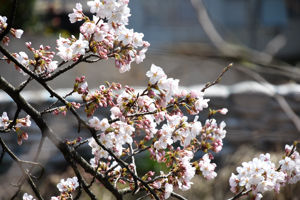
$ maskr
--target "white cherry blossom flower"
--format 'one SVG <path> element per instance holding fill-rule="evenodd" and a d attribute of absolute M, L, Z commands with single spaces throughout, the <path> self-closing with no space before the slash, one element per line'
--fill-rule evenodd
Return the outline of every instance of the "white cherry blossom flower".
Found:
<path fill-rule="evenodd" d="M 70 13 L 68 16 L 71 23 L 74 23 L 78 21 L 82 21 L 82 13 L 81 15 L 82 9 L 82 5 L 80 3 L 76 3 L 76 9 L 73 8 L 73 13 Z"/>
<path fill-rule="evenodd" d="M 0 127 L 4 127 L 4 129 L 8 126 L 9 122 L 8 124 L 9 120 L 9 119 L 6 112 L 3 112 L 2 117 L 0 117 Z"/>
<path fill-rule="evenodd" d="M 90 8 L 90 12 L 93 13 L 99 13 L 101 10 L 103 6 L 102 2 L 99 0 L 95 0 L 93 1 L 88 1 L 87 4 Z"/>
<path fill-rule="evenodd" d="M 100 130 L 101 129 L 100 126 L 101 126 L 100 121 L 98 118 L 98 117 L 93 116 L 93 118 L 89 120 L 90 126 L 94 128 L 96 129 L 94 130 Z"/>
<path fill-rule="evenodd" d="M 210 100 L 211 99 L 207 99 L 199 98 L 195 103 L 195 108 L 197 111 L 201 111 L 204 109 L 202 108 L 207 108 L 208 107 L 208 103 Z"/>
<path fill-rule="evenodd" d="M 22 35 L 24 32 L 24 31 L 20 29 L 16 29 L 15 33 L 15 37 L 20 39 Z"/>
<path fill-rule="evenodd" d="M 164 198 L 167 199 L 168 199 L 173 191 L 173 185 L 168 183 L 166 183 L 165 186 L 165 193 Z"/>
<path fill-rule="evenodd" d="M 23 198 L 22 196 L 23 200 L 36 200 L 32 198 L 34 197 L 31 195 L 26 194 L 28 193 L 24 193 Z"/>
<path fill-rule="evenodd" d="M 151 66 L 150 72 L 149 70 L 146 74 L 146 76 L 150 78 L 150 83 L 153 84 L 154 84 L 159 81 L 162 77 L 166 76 L 162 68 L 157 66 L 153 64 Z"/>

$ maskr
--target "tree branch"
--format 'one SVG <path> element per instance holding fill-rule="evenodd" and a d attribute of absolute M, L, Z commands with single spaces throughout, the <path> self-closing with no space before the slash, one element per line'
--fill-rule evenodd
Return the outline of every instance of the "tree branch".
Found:
<path fill-rule="evenodd" d="M 74 158 L 79 165 L 88 173 L 93 174 L 94 170 L 74 149 L 70 147 L 59 138 L 46 123 L 39 112 L 32 107 L 18 92 L 16 92 L 14 87 L 7 82 L 1 75 L 0 78 L 0 89 L 4 90 L 14 101 L 17 105 L 23 109 L 27 114 L 29 114 L 38 126 L 42 133 L 42 135 L 48 137 L 52 142 L 61 152 L 75 172 L 76 168 L 73 163 L 72 158 Z M 97 173 L 97 178 L 114 196 L 118 199 L 123 199 L 122 195 L 119 193 L 117 188 L 113 187 L 109 181 L 99 173 Z"/>
<path fill-rule="evenodd" d="M 271 55 L 270 55 L 265 52 L 260 52 L 249 48 L 243 45 L 238 46 L 238 45 L 231 44 L 225 41 L 215 28 L 211 20 L 203 3 L 203 0 L 190 0 L 198 15 L 198 20 L 206 34 L 215 47 L 223 54 L 228 58 L 242 60 L 243 62 L 247 61 L 255 64 L 261 66 L 267 67 L 271 70 L 275 70 L 282 75 L 295 79 L 300 80 L 300 69 L 294 67 L 285 62 L 276 59 Z"/>
<path fill-rule="evenodd" d="M 6 24 L 8 24 L 6 28 L 0 35 L 0 42 L 1 42 L 3 38 L 7 35 L 12 27 L 12 26 L 14 22 L 15 17 L 17 8 L 17 5 L 18 1 L 16 0 L 13 1 L 13 6 L 10 18 L 8 18 L 8 23 Z"/>

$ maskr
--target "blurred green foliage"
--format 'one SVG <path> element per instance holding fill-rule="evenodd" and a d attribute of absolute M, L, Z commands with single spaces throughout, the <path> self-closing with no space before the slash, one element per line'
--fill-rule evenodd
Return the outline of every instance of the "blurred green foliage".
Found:
<path fill-rule="evenodd" d="M 32 24 L 34 20 L 34 5 L 36 0 L 19 0 L 18 3 L 15 20 L 13 26 L 13 28 L 20 28 L 24 30 Z M 1 16 L 5 16 L 9 19 L 11 15 L 13 7 L 13 0 L 0 0 L 0 14 Z"/>

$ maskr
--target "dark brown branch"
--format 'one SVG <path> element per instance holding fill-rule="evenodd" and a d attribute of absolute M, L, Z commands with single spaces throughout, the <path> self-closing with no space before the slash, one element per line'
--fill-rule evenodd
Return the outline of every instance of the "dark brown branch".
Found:
<path fill-rule="evenodd" d="M 16 121 L 18 117 L 20 112 L 22 111 L 20 110 L 22 109 L 18 108 L 17 109 L 14 116 L 13 120 L 8 126 L 6 130 L 10 131 L 10 129 L 12 129 L 15 124 L 16 126 Z"/>
<path fill-rule="evenodd" d="M 7 152 L 10 157 L 17 163 L 19 167 L 22 171 L 24 170 L 22 164 L 23 163 L 32 165 L 36 165 L 40 167 L 42 169 L 41 176 L 44 172 L 44 167 L 39 163 L 28 161 L 24 161 L 18 158 L 7 146 L 1 137 L 0 138 L 0 145 L 1 145 L 4 150 L 5 148 L 5 152 Z"/>
<path fill-rule="evenodd" d="M 57 109 L 59 108 L 52 108 L 53 106 L 59 102 L 58 98 L 55 102 L 54 102 L 47 108 L 43 111 L 41 112 L 42 116 L 43 114 L 52 112 L 56 110 Z M 64 99 L 69 96 L 70 96 L 75 92 L 73 91 L 72 91 L 63 97 Z"/>
<path fill-rule="evenodd" d="M 17 66 L 21 69 L 31 77 L 37 80 L 40 80 L 40 77 L 39 77 L 33 72 L 27 68 L 22 65 L 8 50 L 1 45 L 0 46 L 0 50 L 3 54 L 4 55 Z"/>
<path fill-rule="evenodd" d="M 89 61 L 87 59 L 93 56 L 92 54 L 84 57 L 83 55 L 80 56 L 77 61 L 66 67 L 56 72 L 49 77 L 45 78 L 44 79 L 45 82 L 47 82 L 54 79 L 60 75 L 73 68 L 81 62 L 85 62 Z M 67 63 L 65 62 L 61 64 Z"/>
<path fill-rule="evenodd" d="M 180 195 L 174 192 L 173 193 L 172 191 L 171 196 L 176 198 L 180 200 L 187 200 L 187 199 Z"/>
<path fill-rule="evenodd" d="M 65 157 L 65 158 L 72 167 L 75 173 L 76 169 L 76 165 L 72 164 L 72 160 L 70 157 L 70 152 L 69 148 L 64 146 L 66 144 L 62 142 L 58 136 L 54 133 L 42 118 L 40 113 L 27 103 L 13 87 L 2 77 L 0 77 L 0 88 L 4 90 L 17 104 L 19 106 L 21 103 L 22 108 L 27 107 L 27 110 L 23 110 L 28 113 L 33 119 L 39 127 L 43 135 L 47 134 L 46 136 L 58 147 Z M 49 92 L 51 96 L 54 96 L 66 105 L 68 102 L 56 93 L 46 84 L 44 80 L 39 77 L 31 71 L 26 68 L 20 63 L 4 48 L 0 45 L 0 49 L 3 54 L 18 66 L 32 77 L 37 81 Z M 103 185 L 105 185 L 107 189 L 109 189 L 115 197 L 122 199 L 119 194 L 117 189 L 112 186 L 105 178 L 97 176 L 97 179 L 102 180 Z M 80 117 L 72 107 L 70 109 L 80 123 L 84 122 L 85 126 L 90 128 Z M 77 62 L 73 63 L 72 68 L 80 62 L 80 58 Z M 82 186 L 85 190 L 90 188 Z M 84 159 L 80 159 L 81 163 Z M 77 156 L 78 159 L 82 156 Z M 89 190 L 87 193 L 91 193 Z"/>
<path fill-rule="evenodd" d="M 17 8 L 17 0 L 15 0 L 13 1 L 13 5 L 12 12 L 10 18 L 8 18 L 8 24 L 6 28 L 0 35 L 0 42 L 1 42 L 3 38 L 7 35 L 12 27 L 12 26 L 14 22 L 15 17 Z"/>
<path fill-rule="evenodd" d="M 43 136 L 48 137 L 52 142 L 61 152 L 65 158 L 68 163 L 69 163 L 75 172 L 76 168 L 73 163 L 72 158 L 88 173 L 93 174 L 94 170 L 89 163 L 84 160 L 74 149 L 70 147 L 59 138 L 46 123 L 39 112 L 32 107 L 20 94 L 16 92 L 14 87 L 7 82 L 1 75 L 0 78 L 0 89 L 4 90 L 14 101 L 17 105 L 23 109 L 26 113 L 30 115 L 33 120 L 37 125 L 41 131 Z M 123 199 L 122 195 L 118 191 L 118 189 L 112 186 L 108 180 L 99 173 L 98 172 L 96 177 L 114 196 L 118 199 Z"/>
<path fill-rule="evenodd" d="M 2 151 L 0 159 L 0 166 L 2 163 L 2 161 L 6 151 L 5 148 L 2 147 Z"/>
<path fill-rule="evenodd" d="M 73 68 L 81 62 L 82 62 L 83 56 L 82 54 L 78 59 L 77 61 L 66 67 L 56 72 L 49 77 L 45 78 L 44 79 L 45 82 L 47 82 L 54 79 L 55 78 L 69 70 Z"/>
<path fill-rule="evenodd" d="M 31 80 L 33 80 L 32 76 L 31 78 L 30 76 L 28 79 L 19 85 L 16 89 L 17 91 L 21 92 L 27 85 Z"/>
<path fill-rule="evenodd" d="M 92 200 L 97 200 L 97 199 L 93 192 L 91 191 L 89 186 L 82 176 L 77 167 L 76 164 L 72 158 L 72 166 L 73 170 L 75 173 L 79 181 L 79 182 L 83 188 L 90 198 Z"/>
<path fill-rule="evenodd" d="M 25 170 L 22 164 L 23 163 L 29 164 L 32 165 L 37 165 L 41 167 L 42 168 L 41 177 L 44 172 L 44 169 L 42 165 L 38 163 L 27 161 L 20 160 L 6 145 L 4 141 L 3 141 L 1 137 L 0 138 L 0 144 L 5 151 L 6 152 L 7 152 L 10 157 L 16 162 L 22 172 L 23 176 L 22 176 L 21 180 L 25 180 L 25 174 L 27 174 L 28 181 L 32 188 L 35 194 L 38 198 L 38 199 L 43 200 L 42 195 L 41 197 L 39 190 L 38 192 L 38 188 L 35 185 L 30 176 L 31 176 L 29 170 Z M 19 193 L 21 187 L 24 183 L 24 181 L 20 181 L 22 182 L 20 183 L 16 186 L 20 188 L 19 189 L 16 194 L 17 195 L 18 191 Z"/>
<path fill-rule="evenodd" d="M 38 157 L 39 159 L 40 152 L 41 154 L 43 143 L 44 145 L 45 136 L 42 136 L 42 137 L 40 141 L 38 149 L 35 156 L 33 160 L 33 162 L 37 162 Z M 27 176 L 22 176 L 19 181 L 18 183 L 19 185 L 23 185 L 27 178 Z M 31 173 L 35 165 L 31 165 L 30 169 L 28 171 L 29 175 Z M 43 173 L 41 173 L 40 177 L 38 179 L 42 177 Z M 16 192 L 16 196 L 18 194 L 19 190 Z"/>
<path fill-rule="evenodd" d="M 243 189 L 245 190 L 243 190 L 239 193 L 233 197 L 227 200 L 234 200 L 239 198 L 243 196 L 248 194 L 248 193 L 252 191 L 251 189 L 247 190 Z"/>
<path fill-rule="evenodd" d="M 36 186 L 29 173 L 30 172 L 26 172 L 27 176 L 28 180 L 27 178 L 28 182 L 33 190 L 36 196 L 39 200 L 43 200 L 43 197 L 42 197 L 40 192 L 38 188 Z"/>
<path fill-rule="evenodd" d="M 80 184 L 78 188 L 78 193 L 77 194 L 74 198 L 74 200 L 78 200 L 80 197 L 82 193 L 82 187 Z"/>

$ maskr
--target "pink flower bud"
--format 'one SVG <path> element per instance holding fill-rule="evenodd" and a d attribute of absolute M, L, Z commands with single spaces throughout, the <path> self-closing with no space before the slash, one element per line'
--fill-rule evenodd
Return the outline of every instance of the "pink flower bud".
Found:
<path fill-rule="evenodd" d="M 31 49 L 31 42 L 27 42 L 25 43 L 27 48 Z"/>
<path fill-rule="evenodd" d="M 150 45 L 150 43 L 146 41 L 143 41 L 143 46 L 148 48 Z"/>
<path fill-rule="evenodd" d="M 228 109 L 226 108 L 222 108 L 224 109 L 219 110 L 220 113 L 224 115 L 228 112 Z"/>

